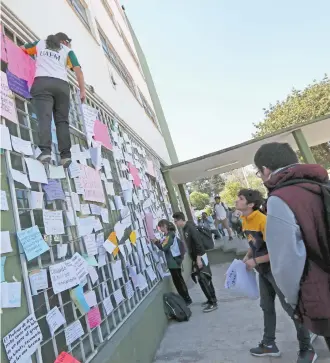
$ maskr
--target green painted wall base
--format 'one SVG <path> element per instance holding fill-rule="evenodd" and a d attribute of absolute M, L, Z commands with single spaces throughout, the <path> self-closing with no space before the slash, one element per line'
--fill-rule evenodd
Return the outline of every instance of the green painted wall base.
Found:
<path fill-rule="evenodd" d="M 164 293 L 170 291 L 170 278 L 165 278 L 161 284 L 155 288 L 153 292 L 150 294 L 110 340 L 100 351 L 90 363 L 151 363 L 153 360 L 163 336 L 168 323 L 164 313 L 162 297 Z"/>

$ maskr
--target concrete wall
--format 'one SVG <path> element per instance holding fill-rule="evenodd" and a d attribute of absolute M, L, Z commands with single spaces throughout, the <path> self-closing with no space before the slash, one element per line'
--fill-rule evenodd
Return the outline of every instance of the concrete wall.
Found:
<path fill-rule="evenodd" d="M 60 31 L 67 33 L 73 40 L 73 48 L 76 53 L 81 64 L 87 84 L 92 85 L 99 96 L 153 149 L 165 162 L 170 163 L 169 155 L 162 134 L 146 114 L 144 109 L 124 82 L 104 54 L 99 38 L 95 22 L 98 22 L 133 78 L 134 82 L 140 89 L 152 109 L 153 107 L 146 83 L 142 74 L 132 57 L 118 32 L 103 6 L 100 0 L 87 0 L 91 31 L 87 29 L 70 5 L 68 0 L 30 0 L 26 1 L 18 0 L 3 0 L 4 4 L 8 6 L 38 37 L 43 38 Z M 114 0 L 110 0 L 109 3 L 116 19 L 133 49 L 134 45 L 126 23 Z M 109 70 L 113 73 L 117 85 L 115 90 L 111 82 Z"/>

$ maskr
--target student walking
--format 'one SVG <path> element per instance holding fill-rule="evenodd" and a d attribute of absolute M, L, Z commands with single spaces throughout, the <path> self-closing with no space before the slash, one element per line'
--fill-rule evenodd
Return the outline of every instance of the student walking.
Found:
<path fill-rule="evenodd" d="M 229 223 L 227 215 L 228 208 L 221 200 L 220 196 L 216 196 L 215 199 L 214 211 L 215 215 L 215 226 L 218 230 L 219 228 L 219 224 L 221 224 L 223 229 L 227 230 L 229 236 L 229 240 L 233 240 L 232 233 L 232 231 L 229 225 Z"/>
<path fill-rule="evenodd" d="M 211 231 L 212 234 L 214 234 L 214 238 L 216 239 L 220 239 L 221 238 L 219 229 L 216 229 L 215 227 L 214 220 L 212 216 L 208 216 L 206 212 L 202 212 L 202 215 L 198 225 Z"/>
<path fill-rule="evenodd" d="M 179 294 L 185 301 L 187 305 L 191 305 L 192 300 L 189 294 L 188 289 L 182 275 L 182 263 L 184 256 L 184 249 L 179 246 L 183 244 L 176 236 L 176 229 L 175 225 L 167 220 L 164 219 L 159 221 L 158 226 L 161 231 L 165 237 L 163 241 L 156 240 L 152 240 L 157 247 L 164 252 L 167 264 L 172 277 L 173 282 Z"/>
<path fill-rule="evenodd" d="M 260 305 L 263 311 L 264 319 L 264 333 L 263 338 L 259 346 L 250 350 L 251 354 L 255 356 L 264 356 L 279 357 L 281 353 L 275 342 L 276 321 L 275 298 L 277 295 L 283 308 L 293 320 L 297 333 L 297 338 L 299 342 L 299 350 L 297 363 L 311 363 L 316 361 L 317 356 L 311 345 L 309 331 L 298 320 L 293 318 L 294 313 L 294 309 L 287 303 L 283 294 L 278 287 L 273 277 L 266 242 L 266 216 L 259 209 L 263 202 L 263 198 L 259 190 L 243 189 L 238 193 L 236 204 L 236 209 L 242 212 L 242 227 L 250 246 L 246 255 L 243 260 L 249 270 L 256 269 L 259 273 Z"/>
<path fill-rule="evenodd" d="M 293 307 L 295 318 L 300 320 L 310 330 L 317 335 L 324 336 L 330 351 L 330 228 L 330 199 L 329 178 L 326 170 L 318 164 L 299 164 L 298 157 L 289 144 L 272 142 L 261 146 L 255 155 L 254 162 L 258 170 L 257 174 L 263 181 L 269 192 L 269 198 L 267 204 L 267 224 L 266 239 L 275 282 L 284 295 L 287 302 Z"/>
<path fill-rule="evenodd" d="M 214 286 L 212 282 L 212 275 L 206 252 L 199 235 L 196 226 L 193 222 L 185 220 L 185 215 L 181 212 L 177 212 L 172 215 L 177 228 L 183 228 L 183 231 L 190 256 L 192 260 L 192 278 L 196 283 L 196 277 L 207 299 L 208 300 L 201 305 L 205 308 L 202 310 L 206 313 L 218 309 Z"/>
<path fill-rule="evenodd" d="M 67 76 L 67 67 L 73 70 L 76 74 L 80 91 L 80 98 L 83 103 L 86 96 L 85 92 L 84 77 L 79 63 L 75 54 L 71 49 L 71 40 L 65 33 L 58 33 L 55 35 L 49 35 L 47 39 L 25 44 L 22 48 L 27 54 L 35 56 L 36 60 L 36 70 L 34 82 L 31 88 L 30 92 L 33 98 L 33 103 L 36 109 L 36 114 L 38 119 L 39 131 L 39 146 L 41 153 L 38 158 L 42 163 L 49 163 L 51 159 L 51 143 L 52 145 L 51 131 L 52 113 L 54 116 L 57 136 L 62 165 L 66 168 L 71 164 L 71 143 L 69 129 L 69 125 L 70 89 Z"/>

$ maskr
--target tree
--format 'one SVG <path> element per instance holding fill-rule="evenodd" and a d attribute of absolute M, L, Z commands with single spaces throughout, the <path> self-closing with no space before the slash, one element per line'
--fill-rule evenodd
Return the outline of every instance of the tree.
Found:
<path fill-rule="evenodd" d="M 198 210 L 202 210 L 209 202 L 210 197 L 206 193 L 202 193 L 195 191 L 190 194 L 190 201 L 193 207 L 197 209 Z"/>
<path fill-rule="evenodd" d="M 225 182 L 221 175 L 217 174 L 218 175 L 215 175 L 210 178 L 203 178 L 195 181 L 190 184 L 192 190 L 195 191 L 208 194 L 210 196 L 218 194 L 223 190 Z"/>
<path fill-rule="evenodd" d="M 302 91 L 294 89 L 291 92 L 284 101 L 277 101 L 275 105 L 270 104 L 268 109 L 263 109 L 265 116 L 264 120 L 254 125 L 257 130 L 253 136 L 256 137 L 263 136 L 291 125 L 308 121 L 324 115 L 330 114 L 330 80 L 326 74 L 323 79 L 319 82 L 315 80 Z M 311 148 L 317 162 L 328 168 L 330 167 L 330 143 L 328 142 Z"/>

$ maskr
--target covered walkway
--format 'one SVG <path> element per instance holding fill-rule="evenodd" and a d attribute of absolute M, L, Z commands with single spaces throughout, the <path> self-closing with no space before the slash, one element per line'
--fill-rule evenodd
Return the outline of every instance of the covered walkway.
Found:
<path fill-rule="evenodd" d="M 205 299 L 198 285 L 196 285 L 190 290 L 193 301 L 191 308 L 193 314 L 189 322 L 181 323 L 171 322 L 166 332 L 155 358 L 154 363 L 191 363 L 196 362 L 209 363 L 296 363 L 298 345 L 293 324 L 278 303 L 277 310 L 277 343 L 282 352 L 282 358 L 257 358 L 250 355 L 249 349 L 257 344 L 262 339 L 263 325 L 262 312 L 259 306 L 259 300 L 255 301 L 230 295 L 224 287 L 224 274 L 229 264 L 220 264 L 212 266 L 219 307 L 216 311 L 207 314 L 203 313 L 200 305 Z M 330 363 L 329 353 L 322 338 L 317 338 L 314 343 L 314 347 L 319 356 L 317 363 Z"/>

